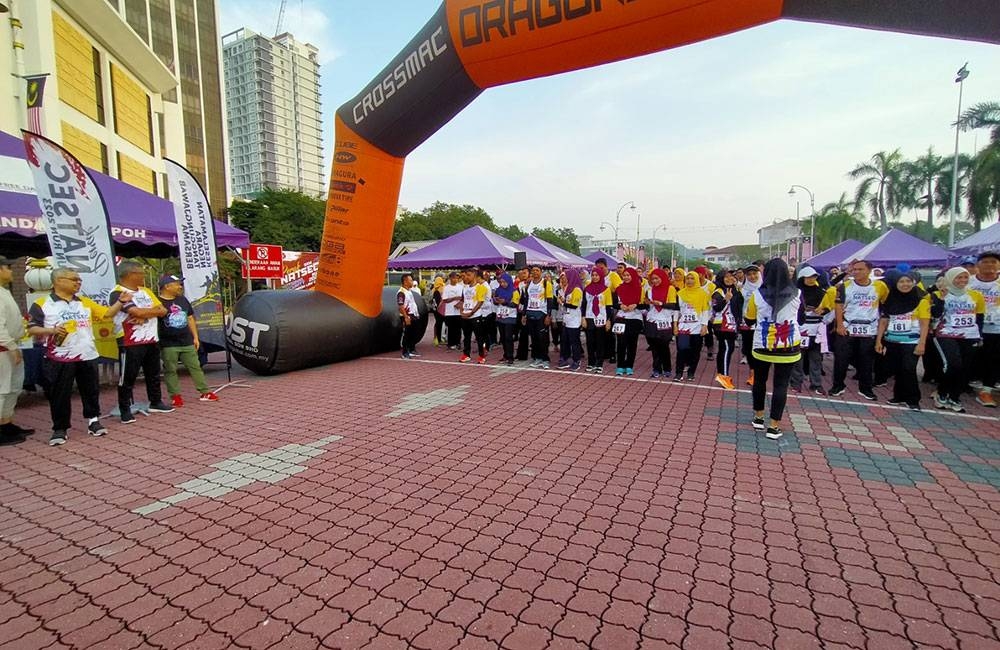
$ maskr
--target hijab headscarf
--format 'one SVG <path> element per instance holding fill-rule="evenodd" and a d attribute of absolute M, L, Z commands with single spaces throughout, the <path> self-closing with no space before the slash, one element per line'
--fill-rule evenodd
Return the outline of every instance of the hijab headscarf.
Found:
<path fill-rule="evenodd" d="M 622 305 L 628 305 L 637 304 L 641 301 L 642 289 L 642 282 L 637 269 L 630 267 L 626 267 L 623 271 L 622 275 L 628 274 L 630 281 L 625 283 L 623 276 L 622 283 L 617 288 L 615 293 L 618 295 L 619 300 Z"/>
<path fill-rule="evenodd" d="M 509 305 L 513 297 L 514 289 L 514 282 L 512 278 L 508 273 L 504 272 L 498 278 L 499 285 L 493 292 L 494 297 L 503 300 L 503 304 Z M 506 288 L 502 285 L 506 283 Z"/>
<path fill-rule="evenodd" d="M 605 278 L 608 270 L 601 266 L 594 266 L 591 272 L 596 272 L 599 276 L 599 282 L 591 282 L 583 289 L 591 298 L 589 302 L 592 315 L 597 316 L 600 312 L 600 303 L 598 296 L 604 292 L 607 288 L 605 284 Z"/>
<path fill-rule="evenodd" d="M 434 278 L 433 289 L 435 291 L 439 291 L 444 288 L 445 282 L 444 277 L 439 275 Z"/>
<path fill-rule="evenodd" d="M 690 271 L 685 274 L 685 283 L 683 287 L 678 290 L 678 297 L 686 303 L 691 304 L 696 304 L 700 297 L 705 296 L 705 291 L 700 287 L 701 277 L 696 271 Z M 686 281 L 689 279 L 694 279 L 694 287 L 688 287 Z"/>
<path fill-rule="evenodd" d="M 787 264 L 779 258 L 773 258 L 765 266 L 759 291 L 764 300 L 770 305 L 773 313 L 777 314 L 796 296 L 797 290 L 791 279 Z"/>
<path fill-rule="evenodd" d="M 945 287 L 949 294 L 960 296 L 966 294 L 966 288 L 960 288 L 954 285 L 954 280 L 963 273 L 969 274 L 969 271 L 963 267 L 958 266 L 951 268 L 945 272 Z"/>
<path fill-rule="evenodd" d="M 660 282 L 659 286 L 654 286 L 650 283 L 652 298 L 654 301 L 666 303 L 669 293 L 669 289 L 671 285 L 669 277 L 665 270 L 657 268 L 650 271 L 650 277 L 655 276 L 659 278 Z M 657 311 L 662 310 L 662 307 L 656 307 Z"/>
<path fill-rule="evenodd" d="M 890 270 L 881 278 L 888 288 L 889 292 L 882 306 L 882 311 L 887 314 L 892 315 L 905 314 L 915 310 L 926 293 L 916 285 L 908 292 L 904 293 L 897 288 L 898 281 L 903 277 L 910 277 L 909 273 L 901 271 L 900 266 Z"/>
<path fill-rule="evenodd" d="M 565 289 L 565 298 L 569 299 L 569 297 L 575 289 L 583 289 L 583 282 L 582 271 L 575 269 L 567 269 L 565 272 L 566 281 L 567 283 Z"/>

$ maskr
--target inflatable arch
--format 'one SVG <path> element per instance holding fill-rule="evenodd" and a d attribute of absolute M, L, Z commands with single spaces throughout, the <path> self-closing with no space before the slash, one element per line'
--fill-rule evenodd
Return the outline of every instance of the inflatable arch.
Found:
<path fill-rule="evenodd" d="M 228 339 L 240 364 L 261 374 L 278 373 L 398 348 L 401 330 L 393 290 L 383 290 L 383 281 L 406 156 L 488 88 L 639 56 L 742 30 L 783 18 L 1000 43 L 1000 15 L 995 0 L 966 0 L 958 8 L 952 0 L 445 0 L 429 22 L 358 95 L 339 108 L 335 122 L 335 146 L 316 292 L 254 292 L 237 304 Z"/>

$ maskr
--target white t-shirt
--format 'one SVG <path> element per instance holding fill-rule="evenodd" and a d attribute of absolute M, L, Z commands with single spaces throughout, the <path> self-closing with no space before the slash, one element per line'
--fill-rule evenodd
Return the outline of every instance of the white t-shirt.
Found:
<path fill-rule="evenodd" d="M 986 307 L 983 330 L 984 334 L 1000 334 L 1000 278 L 991 282 L 982 281 L 973 275 L 968 285 L 968 289 L 977 291 L 983 296 Z"/>
<path fill-rule="evenodd" d="M 442 299 L 447 300 L 453 298 L 460 298 L 463 296 L 464 284 L 460 282 L 454 285 L 450 284 L 446 284 L 442 291 Z M 460 302 L 448 302 L 445 306 L 444 317 L 455 316 L 460 316 Z"/>

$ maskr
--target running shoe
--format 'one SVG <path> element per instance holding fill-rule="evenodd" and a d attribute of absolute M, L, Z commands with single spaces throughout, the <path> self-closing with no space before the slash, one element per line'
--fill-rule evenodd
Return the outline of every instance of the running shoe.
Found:
<path fill-rule="evenodd" d="M 460 356 L 459 361 L 461 363 L 465 363 L 471 361 L 471 357 L 467 355 L 463 354 L 464 355 Z"/>
<path fill-rule="evenodd" d="M 411 352 L 410 350 L 409 356 L 413 358 L 418 358 L 421 356 L 416 350 L 412 350 Z"/>
<path fill-rule="evenodd" d="M 859 391 L 859 394 L 864 398 L 870 401 L 877 401 L 877 396 L 872 392 Z"/>
<path fill-rule="evenodd" d="M 811 387 L 810 390 L 812 392 L 816 395 L 821 396 L 826 396 L 827 392 L 821 387 Z"/>
<path fill-rule="evenodd" d="M 891 399 L 887 400 L 887 404 L 895 406 L 901 406 L 906 404 L 906 401 L 893 398 L 894 399 Z"/>
<path fill-rule="evenodd" d="M 683 374 L 678 374 L 678 375 L 674 377 L 674 383 L 681 383 L 684 381 Z"/>
<path fill-rule="evenodd" d="M 568 360 L 564 359 L 560 359 L 557 365 L 558 369 L 567 369 L 571 366 L 571 362 Z"/>
<path fill-rule="evenodd" d="M 99 421 L 90 422 L 88 425 L 88 431 L 92 436 L 99 437 L 104 435 L 107 433 L 107 429 Z"/>
<path fill-rule="evenodd" d="M 934 406 L 938 409 L 950 409 L 950 401 L 946 398 L 942 398 L 940 395 L 936 394 L 933 396 L 933 400 Z"/>
<path fill-rule="evenodd" d="M 580 362 L 574 361 L 571 365 L 569 369 L 571 371 L 578 371 L 581 367 L 581 366 Z"/>
<path fill-rule="evenodd" d="M 695 377 L 693 375 L 689 374 L 686 379 L 689 383 L 693 383 L 695 381 Z"/>
<path fill-rule="evenodd" d="M 762 430 L 766 429 L 764 419 L 761 417 L 753 417 L 751 423 L 755 430 Z"/>
<path fill-rule="evenodd" d="M 839 396 L 843 395 L 846 391 L 846 386 L 835 386 L 830 390 L 829 395 L 832 396 Z"/>
<path fill-rule="evenodd" d="M 616 368 L 615 373 L 616 376 L 624 376 L 625 370 L 624 368 Z"/>
<path fill-rule="evenodd" d="M 747 379 L 746 384 L 751 387 L 754 385 L 754 374 L 753 370 L 751 370 Z"/>
<path fill-rule="evenodd" d="M 171 396 L 171 403 L 174 408 L 179 408 L 184 405 L 183 398 L 180 394 Z"/>
<path fill-rule="evenodd" d="M 634 374 L 634 372 L 633 368 L 630 367 L 625 369 L 625 374 L 628 376 L 633 376 Z"/>
<path fill-rule="evenodd" d="M 960 413 L 965 413 L 966 411 L 962 405 L 958 400 L 949 400 L 948 406 L 953 412 Z"/>
<path fill-rule="evenodd" d="M 153 413 L 166 413 L 173 412 L 175 409 L 161 401 L 156 403 L 150 404 L 148 410 Z"/>
<path fill-rule="evenodd" d="M 768 426 L 765 434 L 768 439 L 775 440 L 782 438 L 783 433 L 778 427 Z"/>
<path fill-rule="evenodd" d="M 128 410 L 122 411 L 121 416 L 121 422 L 124 424 L 130 424 L 136 422 L 136 419 L 130 409 Z"/>
<path fill-rule="evenodd" d="M 479 356 L 476 363 L 482 365 L 486 363 L 486 358 L 483 356 Z"/>
<path fill-rule="evenodd" d="M 220 399 L 214 392 L 210 391 L 200 395 L 199 400 L 200 401 L 212 402 L 216 402 Z"/>
<path fill-rule="evenodd" d="M 672 374 L 672 372 L 670 371 L 666 371 L 661 374 L 662 379 L 667 379 L 671 378 Z"/>
<path fill-rule="evenodd" d="M 661 377 L 661 373 L 657 371 L 653 371 L 650 376 L 651 379 L 658 379 Z"/>
<path fill-rule="evenodd" d="M 990 390 L 982 390 L 976 398 L 976 402 L 985 407 L 990 408 L 996 408 L 997 406 L 996 402 L 992 397 Z"/>
<path fill-rule="evenodd" d="M 52 434 L 49 441 L 49 446 L 57 446 L 65 444 L 67 437 L 67 432 L 64 430 L 55 430 Z"/>

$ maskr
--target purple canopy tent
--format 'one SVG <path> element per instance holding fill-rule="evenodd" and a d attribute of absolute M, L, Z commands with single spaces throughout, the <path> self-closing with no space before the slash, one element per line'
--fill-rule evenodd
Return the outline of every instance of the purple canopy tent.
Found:
<path fill-rule="evenodd" d="M 107 207 L 117 254 L 125 256 L 163 257 L 176 255 L 178 245 L 173 208 L 169 201 L 106 175 L 88 168 L 95 180 Z M 11 255 L 25 255 L 40 256 L 49 254 L 47 239 L 42 228 L 41 213 L 25 158 L 24 144 L 20 138 L 0 131 L 0 162 L 5 171 L 19 172 L 19 164 L 24 166 L 23 183 L 9 177 L 0 179 L 0 249 Z M 249 234 L 222 222 L 215 221 L 217 247 L 246 248 L 249 244 Z"/>
<path fill-rule="evenodd" d="M 951 251 L 953 257 L 960 257 L 970 255 L 978 255 L 985 252 L 992 251 L 1000 251 L 1000 223 L 996 223 L 974 234 L 955 243 Z"/>
<path fill-rule="evenodd" d="M 847 239 L 806 260 L 803 264 L 819 270 L 826 270 L 834 266 L 840 266 L 846 256 L 852 256 L 866 245 L 854 239 Z"/>
<path fill-rule="evenodd" d="M 389 261 L 388 269 L 440 269 L 479 265 L 513 265 L 515 252 L 526 252 L 528 264 L 549 267 L 559 266 L 559 262 L 551 256 L 519 244 L 479 226 L 473 226 L 465 230 L 415 251 Z"/>
<path fill-rule="evenodd" d="M 949 257 L 948 251 L 942 248 L 924 241 L 901 230 L 891 229 L 869 244 L 852 254 L 844 255 L 840 261 L 843 265 L 854 259 L 866 260 L 876 267 L 886 268 L 905 262 L 914 267 L 941 267 L 945 265 Z"/>
<path fill-rule="evenodd" d="M 551 243 L 538 238 L 533 234 L 518 241 L 517 244 L 532 250 L 549 255 L 557 260 L 561 266 L 565 267 L 582 268 L 588 268 L 591 264 L 590 260 L 584 258 L 571 252 L 565 250 Z"/>
<path fill-rule="evenodd" d="M 603 258 L 610 263 L 618 260 L 615 255 L 598 250 L 583 256 L 585 259 L 593 263 L 595 263 L 598 259 Z"/>

